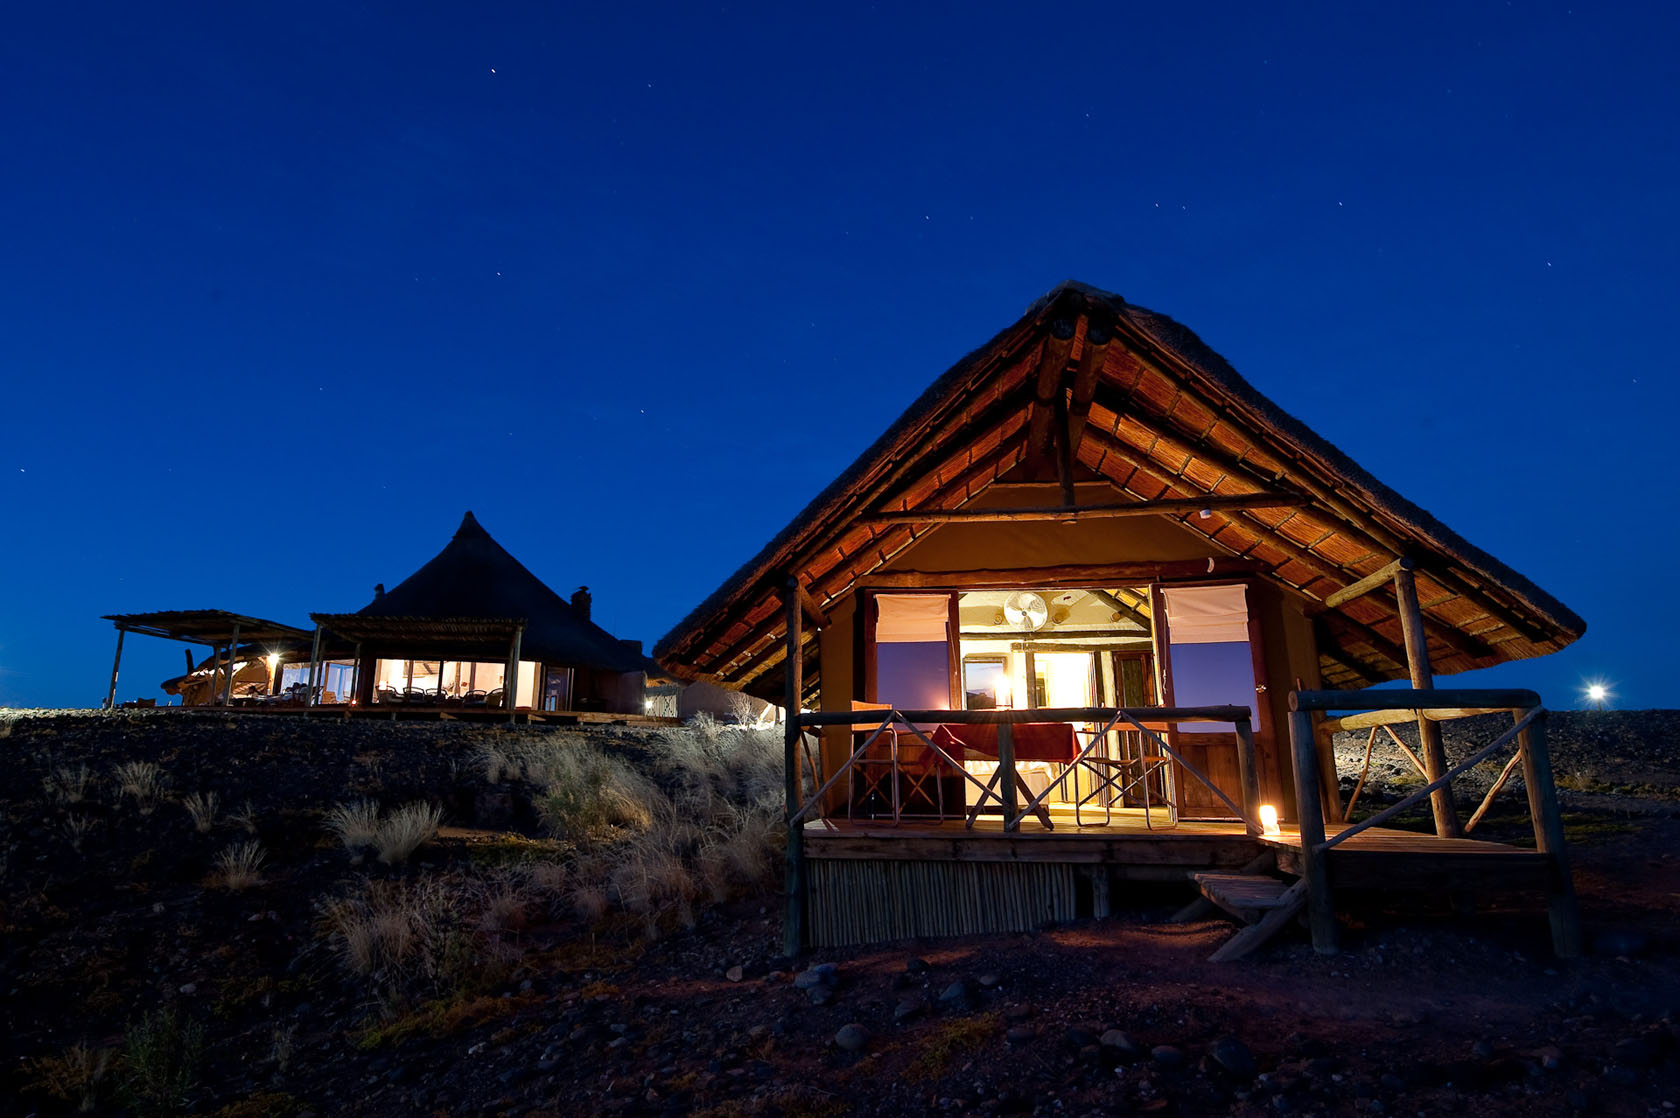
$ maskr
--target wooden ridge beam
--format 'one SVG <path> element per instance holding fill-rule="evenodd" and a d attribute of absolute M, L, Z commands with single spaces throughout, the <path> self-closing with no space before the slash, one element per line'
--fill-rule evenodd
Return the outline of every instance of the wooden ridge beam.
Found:
<path fill-rule="evenodd" d="M 856 581 L 859 588 L 939 588 L 948 589 L 999 588 L 1018 585 L 1092 587 L 1158 579 L 1189 579 L 1224 574 L 1237 575 L 1258 573 L 1263 565 L 1249 560 L 1210 557 L 1206 559 L 1083 565 L 1073 564 L 1032 568 L 979 569 L 944 571 L 891 571 L 862 576 Z"/>
<path fill-rule="evenodd" d="M 1032 476 L 1041 478 L 1049 476 L 1051 464 L 1050 457 L 1055 435 L 1055 404 L 1058 398 L 1064 398 L 1064 379 L 1074 342 L 1085 316 L 1075 319 L 1062 318 L 1053 321 L 1038 366 L 1029 421 L 1027 468 Z"/>
<path fill-rule="evenodd" d="M 1067 424 L 1065 429 L 1067 453 L 1070 458 L 1076 458 L 1098 382 L 1105 367 L 1113 332 L 1112 316 L 1108 314 L 1093 314 L 1088 317 L 1083 350 L 1069 391 Z"/>
<path fill-rule="evenodd" d="M 1048 506 L 1008 509 L 924 508 L 878 512 L 862 516 L 855 522 L 869 524 L 920 523 L 1072 521 L 1084 519 L 1102 519 L 1160 515 L 1181 516 L 1204 511 L 1230 511 L 1255 508 L 1293 507 L 1293 498 L 1260 493 L 1233 495 L 1212 495 L 1205 497 L 1077 506 Z"/>

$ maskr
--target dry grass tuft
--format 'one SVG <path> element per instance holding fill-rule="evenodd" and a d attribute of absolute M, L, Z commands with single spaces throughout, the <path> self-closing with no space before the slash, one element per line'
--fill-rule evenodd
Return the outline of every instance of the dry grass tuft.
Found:
<path fill-rule="evenodd" d="M 86 838 L 96 825 L 96 820 L 92 817 L 85 815 L 73 813 L 66 817 L 63 826 L 66 834 L 69 839 L 73 850 L 81 852 Z"/>
<path fill-rule="evenodd" d="M 230 812 L 227 818 L 229 822 L 241 828 L 248 834 L 253 835 L 257 834 L 257 814 L 251 801 L 247 799 L 238 811 Z"/>
<path fill-rule="evenodd" d="M 78 1044 L 65 1049 L 60 1055 L 38 1057 L 25 1060 L 22 1068 L 26 1090 L 44 1094 L 60 1102 L 74 1106 L 78 1113 L 90 1113 L 98 1108 L 109 1088 L 108 1075 L 111 1069 L 114 1052 L 109 1049 L 96 1049 Z"/>
<path fill-rule="evenodd" d="M 182 804 L 189 814 L 198 833 L 209 833 L 214 826 L 219 806 L 219 796 L 214 791 L 207 793 L 194 793 L 184 798 Z"/>
<path fill-rule="evenodd" d="M 130 761 L 117 766 L 115 773 L 119 788 L 119 795 L 133 798 L 140 815 L 149 815 L 155 808 L 162 794 L 166 782 L 159 766 L 152 762 Z"/>
<path fill-rule="evenodd" d="M 341 804 L 328 811 L 325 818 L 325 826 L 348 851 L 355 853 L 372 848 L 379 826 L 379 809 L 376 803 L 364 799 L 351 804 Z"/>
<path fill-rule="evenodd" d="M 436 836 L 442 815 L 441 807 L 421 802 L 415 802 L 400 807 L 381 820 L 373 838 L 373 844 L 380 862 L 387 865 L 399 864 L 405 861 L 421 846 Z"/>
<path fill-rule="evenodd" d="M 214 880 L 223 887 L 237 891 L 252 887 L 262 882 L 260 870 L 267 854 L 259 842 L 250 841 L 235 845 L 222 852 L 215 860 L 217 871 Z"/>
<path fill-rule="evenodd" d="M 85 764 L 72 768 L 65 766 L 56 767 L 43 782 L 45 792 L 52 802 L 64 804 L 77 804 L 84 801 L 92 781 L 92 772 Z"/>

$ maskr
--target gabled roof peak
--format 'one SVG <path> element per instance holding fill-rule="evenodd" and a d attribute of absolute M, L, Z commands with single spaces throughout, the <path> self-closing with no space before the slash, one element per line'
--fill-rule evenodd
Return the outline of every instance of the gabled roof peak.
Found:
<path fill-rule="evenodd" d="M 467 510 L 453 538 L 457 539 L 478 537 L 486 539 L 490 538 L 488 533 L 477 521 L 472 511 Z"/>

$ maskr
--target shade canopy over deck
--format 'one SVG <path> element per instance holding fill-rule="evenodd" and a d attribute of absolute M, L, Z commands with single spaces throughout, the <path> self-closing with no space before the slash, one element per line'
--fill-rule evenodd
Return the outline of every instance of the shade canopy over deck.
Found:
<path fill-rule="evenodd" d="M 1438 673 L 1453 673 L 1553 652 L 1581 636 L 1586 624 L 1562 603 L 1382 483 L 1255 389 L 1192 332 L 1170 318 L 1094 288 L 1069 282 L 1048 294 L 1015 323 L 947 371 L 856 461 L 779 534 L 656 645 L 654 656 L 677 673 L 773 697 L 782 689 L 787 624 L 782 596 L 791 576 L 808 617 L 818 624 L 830 605 L 875 580 L 914 544 L 963 522 L 1066 521 L 1141 515 L 1163 518 L 1205 539 L 1217 556 L 1169 573 L 1184 578 L 1241 573 L 1268 580 L 1305 601 L 1314 621 L 1322 680 L 1333 688 L 1356 687 L 1409 676 L 1402 603 L 1387 578 L 1401 559 L 1414 574 L 1430 661 Z M 1042 484 L 1044 508 L 987 509 L 977 499 L 995 483 Z M 1001 585 L 1021 581 L 1022 572 L 987 570 L 981 556 L 974 570 L 930 572 L 928 585 Z M 1111 567 L 1031 572 L 1034 585 L 1105 585 L 1124 572 Z M 806 697 L 818 690 L 817 641 L 809 629 L 801 656 Z M 1117 499 L 1074 508 L 1079 484 L 1105 481 Z M 915 586 L 916 572 L 892 571 L 893 585 Z"/>
<path fill-rule="evenodd" d="M 309 641 L 311 634 L 303 629 L 273 621 L 220 610 L 205 609 L 165 611 L 130 614 L 105 615 L 103 619 L 112 621 L 119 630 L 191 643 L 204 644 L 219 648 L 234 640 L 261 642 Z"/>
<path fill-rule="evenodd" d="M 224 702 L 228 698 L 232 683 L 232 660 L 241 642 L 296 646 L 307 644 L 312 634 L 302 629 L 270 620 L 213 609 L 201 609 L 106 615 L 103 619 L 112 621 L 118 632 L 116 651 L 107 695 L 103 705 L 108 709 L 114 705 L 125 634 L 131 632 L 191 643 L 205 644 L 215 649 L 218 663 L 225 649 L 230 668 L 223 689 Z"/>
<path fill-rule="evenodd" d="M 336 636 L 352 642 L 386 645 L 468 654 L 480 652 L 505 652 L 511 640 L 525 629 L 528 620 L 521 618 L 369 616 L 361 614 L 339 614 L 311 613 L 311 619 Z"/>

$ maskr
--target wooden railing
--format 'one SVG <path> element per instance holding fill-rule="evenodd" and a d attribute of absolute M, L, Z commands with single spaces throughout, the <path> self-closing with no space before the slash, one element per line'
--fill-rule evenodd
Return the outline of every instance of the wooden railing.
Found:
<path fill-rule="evenodd" d="M 1257 777 L 1254 766 L 1251 711 L 1244 706 L 1185 708 L 1053 708 L 1018 710 L 869 710 L 803 713 L 797 716 L 799 730 L 835 726 L 870 728 L 843 763 L 787 818 L 793 827 L 817 811 L 829 792 L 864 759 L 884 733 L 907 732 L 951 770 L 989 799 L 995 794 L 920 727 L 934 724 L 997 725 L 1000 769 L 997 792 L 1002 797 L 1006 831 L 1016 831 L 1023 820 L 1036 812 L 1103 742 L 1105 735 L 1125 722 L 1219 798 L 1255 834 L 1259 834 Z M 1022 807 L 1015 796 L 1016 763 L 1012 727 L 1026 723 L 1091 723 L 1103 726 L 1049 785 Z M 1236 727 L 1244 802 L 1241 806 L 1144 722 L 1159 723 L 1231 722 Z M 900 775 L 897 749 L 888 754 L 894 780 Z"/>
<path fill-rule="evenodd" d="M 854 770 L 884 733 L 909 733 L 946 767 L 980 789 L 983 797 L 1000 799 L 1006 832 L 1015 832 L 1026 817 L 1042 809 L 1046 799 L 1086 760 L 1111 731 L 1126 724 L 1207 788 L 1243 821 L 1250 834 L 1259 835 L 1259 797 L 1253 745 L 1252 712 L 1248 707 L 1053 708 L 1018 710 L 864 710 L 789 714 L 786 727 L 787 826 L 787 914 L 784 940 L 789 954 L 797 954 L 806 944 L 806 878 L 803 862 L 804 821 L 818 812 L 831 791 Z M 1103 726 L 1050 785 L 1022 807 L 1017 800 L 1013 726 L 1030 723 L 1094 723 Z M 1144 722 L 1158 725 L 1201 722 L 1230 723 L 1236 730 L 1242 786 L 1240 805 Z M 998 772 L 995 794 L 968 771 L 921 726 L 941 724 L 995 724 L 998 728 Z M 827 727 L 864 728 L 863 738 L 834 772 L 825 776 L 822 763 L 810 751 L 808 733 Z M 897 747 L 890 752 L 894 788 L 899 780 Z M 804 768 L 817 788 L 808 796 L 802 795 Z"/>
<path fill-rule="evenodd" d="M 1545 711 L 1537 694 L 1527 690 L 1365 690 L 1361 691 L 1297 691 L 1290 695 L 1290 733 L 1297 794 L 1303 878 L 1308 891 L 1308 914 L 1315 950 L 1328 955 L 1336 951 L 1336 925 L 1326 856 L 1329 851 L 1438 793 L 1450 796 L 1452 780 L 1515 741 L 1516 753 L 1487 793 L 1469 825 L 1479 822 L 1518 764 L 1522 766 L 1536 848 L 1550 859 L 1548 898 L 1555 951 L 1565 958 L 1581 953 L 1579 917 L 1571 881 L 1545 732 Z M 1514 724 L 1493 741 L 1398 802 L 1327 839 L 1316 737 L 1329 741 L 1336 731 L 1361 729 L 1422 720 L 1427 723 L 1509 711 Z M 1326 721 L 1314 731 L 1314 712 L 1365 711 Z M 1353 799 L 1363 785 L 1363 771 Z"/>

